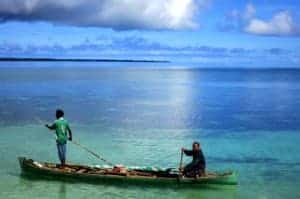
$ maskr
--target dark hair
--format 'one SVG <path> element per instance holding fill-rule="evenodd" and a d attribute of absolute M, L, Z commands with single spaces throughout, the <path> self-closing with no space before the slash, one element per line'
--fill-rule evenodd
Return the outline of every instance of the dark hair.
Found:
<path fill-rule="evenodd" d="M 56 117 L 57 119 L 64 116 L 64 114 L 63 110 L 59 109 L 57 109 L 56 112 Z"/>
<path fill-rule="evenodd" d="M 193 145 L 197 145 L 199 148 L 200 144 L 200 143 L 195 141 L 194 143 L 193 141 Z"/>

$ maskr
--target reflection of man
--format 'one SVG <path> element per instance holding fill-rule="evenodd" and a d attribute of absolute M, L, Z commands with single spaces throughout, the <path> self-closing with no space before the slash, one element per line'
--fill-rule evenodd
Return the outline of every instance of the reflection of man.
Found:
<path fill-rule="evenodd" d="M 61 183 L 59 191 L 59 199 L 66 199 L 66 184 L 65 183 Z"/>

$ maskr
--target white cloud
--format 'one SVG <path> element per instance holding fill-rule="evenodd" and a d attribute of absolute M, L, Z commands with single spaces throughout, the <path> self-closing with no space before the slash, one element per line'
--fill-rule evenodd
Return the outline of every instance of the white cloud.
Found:
<path fill-rule="evenodd" d="M 244 29 L 246 32 L 261 35 L 278 35 L 282 36 L 287 35 L 293 35 L 298 34 L 300 33 L 298 28 L 289 12 L 286 11 L 282 11 L 277 13 L 272 17 L 272 19 L 268 21 L 255 18 L 250 19 L 250 20 L 248 24 Z"/>
<path fill-rule="evenodd" d="M 238 31 L 242 30 L 244 32 L 257 35 L 270 36 L 300 36 L 300 24 L 293 16 L 289 11 L 285 10 L 277 12 L 269 19 L 258 18 L 256 14 L 257 10 L 253 4 L 250 3 L 246 5 L 245 9 L 241 11 L 236 9 L 232 10 L 222 23 L 220 23 L 220 31 Z"/>
<path fill-rule="evenodd" d="M 197 25 L 195 18 L 199 10 L 206 6 L 209 0 L 88 0 L 90 1 L 82 0 L 0 0 L 0 21 L 9 21 L 13 20 L 22 21 L 44 21 L 57 24 L 65 24 L 79 26 L 109 27 L 116 29 L 174 29 L 195 28 Z"/>

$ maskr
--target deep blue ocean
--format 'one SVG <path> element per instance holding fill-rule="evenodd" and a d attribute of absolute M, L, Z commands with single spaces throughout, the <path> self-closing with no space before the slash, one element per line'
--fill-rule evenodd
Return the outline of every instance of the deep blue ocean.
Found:
<path fill-rule="evenodd" d="M 190 66 L 181 64 L 165 63 L 57 62 L 0 62 L 0 177 L 0 198 L 176 198 L 300 198 L 299 186 L 300 182 L 300 69 L 272 69 L 202 68 L 196 65 Z M 213 189 L 180 189 L 132 186 L 94 185 L 90 184 L 40 180 L 36 181 L 21 177 L 17 157 L 24 156 L 43 161 L 57 162 L 55 141 L 52 135 L 43 127 L 43 123 L 50 123 L 54 121 L 55 111 L 58 107 L 63 109 L 74 133 L 74 139 L 87 146 L 113 162 L 134 166 L 147 166 L 178 167 L 181 147 L 189 148 L 194 140 L 200 141 L 207 160 L 208 170 L 236 170 L 239 174 L 239 185 L 218 187 Z M 93 165 L 104 164 L 90 156 L 79 148 L 68 143 L 68 162 Z M 185 163 L 190 160 L 185 156 Z"/>

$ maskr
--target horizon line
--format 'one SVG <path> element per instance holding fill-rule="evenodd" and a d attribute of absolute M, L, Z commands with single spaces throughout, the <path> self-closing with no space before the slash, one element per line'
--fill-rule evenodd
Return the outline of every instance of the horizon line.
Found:
<path fill-rule="evenodd" d="M 104 59 L 86 58 L 52 58 L 42 57 L 38 58 L 28 57 L 0 57 L 0 62 L 11 61 L 33 61 L 31 62 L 39 61 L 44 62 L 42 61 L 55 62 L 97 62 L 140 62 L 159 63 L 170 63 L 170 61 L 168 60 L 161 60 L 135 59 Z"/>

